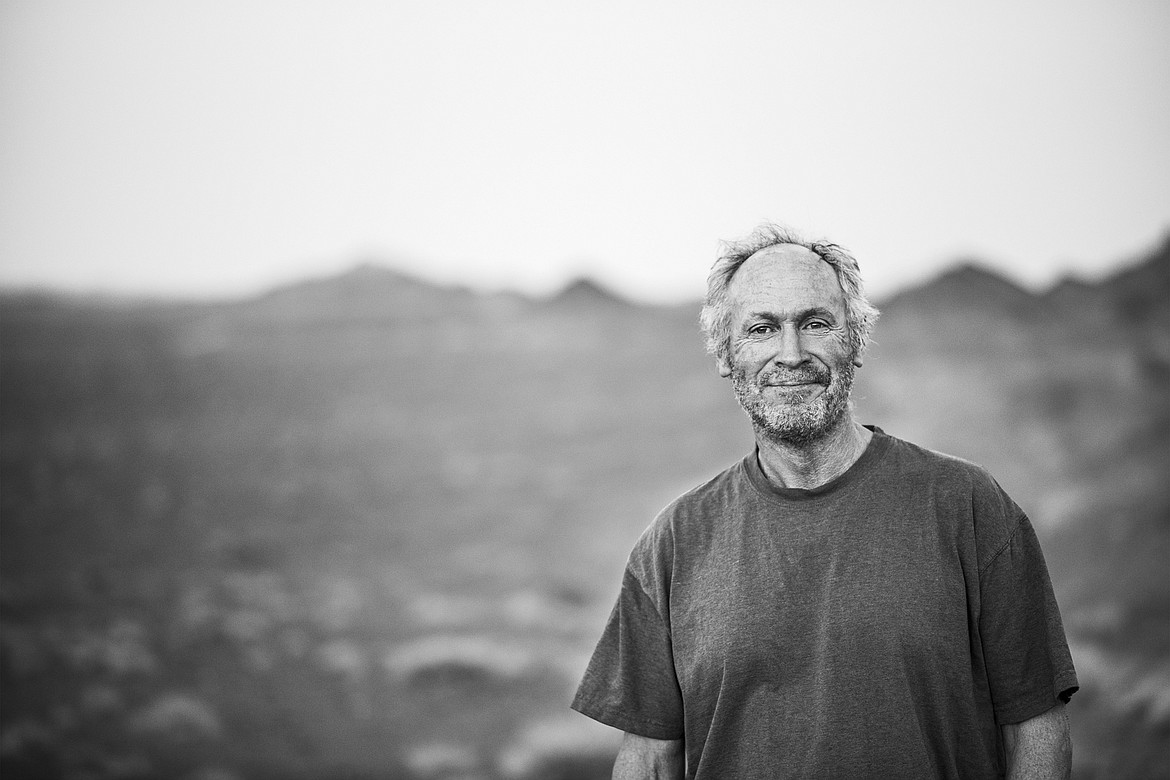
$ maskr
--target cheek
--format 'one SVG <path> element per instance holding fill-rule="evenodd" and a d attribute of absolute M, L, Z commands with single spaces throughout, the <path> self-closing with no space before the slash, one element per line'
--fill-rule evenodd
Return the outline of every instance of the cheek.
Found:
<path fill-rule="evenodd" d="M 770 360 L 748 353 L 740 353 L 734 357 L 730 365 L 732 375 L 738 375 L 748 380 L 752 380 L 768 367 Z"/>
<path fill-rule="evenodd" d="M 744 340 L 733 345 L 731 354 L 733 365 L 759 364 L 767 362 L 776 351 L 767 340 Z"/>
<path fill-rule="evenodd" d="M 848 362 L 853 356 L 847 332 L 834 332 L 819 339 L 816 344 L 810 347 L 810 351 L 829 364 Z"/>

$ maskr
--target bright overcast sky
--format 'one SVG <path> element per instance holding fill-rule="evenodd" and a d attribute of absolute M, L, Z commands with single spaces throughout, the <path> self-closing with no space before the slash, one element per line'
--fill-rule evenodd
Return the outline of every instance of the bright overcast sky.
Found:
<path fill-rule="evenodd" d="M 0 284 L 192 295 L 234 295 L 376 259 L 437 280 L 544 292 L 583 272 L 637 297 L 662 300 L 698 296 L 718 243 L 769 217 L 852 248 L 876 294 L 925 277 L 959 256 L 978 257 L 1035 287 L 1071 270 L 1093 277 L 1155 245 L 1170 228 L 1170 4 L 1161 0 L 922 2 L 482 2 L 337 2 L 174 0 L 0 0 Z"/>

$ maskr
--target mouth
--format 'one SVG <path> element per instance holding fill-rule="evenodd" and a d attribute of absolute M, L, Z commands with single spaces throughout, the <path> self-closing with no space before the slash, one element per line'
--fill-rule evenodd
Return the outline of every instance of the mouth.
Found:
<path fill-rule="evenodd" d="M 816 386 L 828 386 L 831 378 L 827 372 L 808 370 L 789 371 L 772 370 L 763 372 L 756 381 L 763 386 L 786 388 L 806 388 Z"/>
<path fill-rule="evenodd" d="M 829 383 L 827 378 L 818 376 L 800 375 L 784 377 L 777 376 L 763 377 L 762 386 L 769 387 L 795 389 L 827 386 Z"/>
<path fill-rule="evenodd" d="M 775 397 L 780 399 L 791 400 L 803 399 L 808 400 L 824 392 L 826 385 L 815 381 L 804 381 L 800 382 L 793 382 L 771 383 L 764 386 L 765 391 L 769 391 Z"/>

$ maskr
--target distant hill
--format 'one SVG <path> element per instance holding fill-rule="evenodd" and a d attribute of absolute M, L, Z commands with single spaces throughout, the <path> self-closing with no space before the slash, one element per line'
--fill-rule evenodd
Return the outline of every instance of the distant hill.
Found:
<path fill-rule="evenodd" d="M 363 263 L 340 275 L 290 284 L 237 305 L 237 311 L 282 322 L 331 320 L 412 319 L 437 316 L 439 312 L 466 309 L 474 305 L 477 297 L 471 290 L 458 287 L 442 287 L 374 263 Z"/>
<path fill-rule="evenodd" d="M 960 261 L 921 285 L 897 292 L 879 303 L 884 312 L 926 312 L 950 316 L 958 312 L 973 311 L 985 316 L 1000 313 L 1051 320 L 1055 317 L 1077 316 L 1077 306 L 1090 308 L 1107 307 L 1116 315 L 1123 316 L 1127 309 L 1166 309 L 1161 305 L 1170 299 L 1170 234 L 1146 256 L 1094 283 L 1070 276 L 1062 279 L 1045 292 L 1035 293 L 1027 290 L 1003 274 L 973 260 Z"/>
<path fill-rule="evenodd" d="M 933 315 L 941 313 L 949 315 L 959 311 L 972 310 L 984 315 L 995 313 L 1024 314 L 1035 304 L 1035 297 L 1003 275 L 973 261 L 968 260 L 951 267 L 923 285 L 898 292 L 882 303 L 882 309 L 893 311 L 915 311 Z"/>
<path fill-rule="evenodd" d="M 565 711 L 565 703 L 612 602 L 628 548 L 662 504 L 741 457 L 750 445 L 750 427 L 701 347 L 697 304 L 640 306 L 584 279 L 545 299 L 440 286 L 368 263 L 338 276 L 291 285 L 244 301 L 176 305 L 91 302 L 48 295 L 0 295 L 0 687 L 0 771 L 5 777 L 128 776 L 607 778 L 613 737 Z M 1078 777 L 1149 777 L 1169 763 L 1170 595 L 1165 574 L 1170 548 L 1170 253 L 1168 242 L 1134 265 L 1099 282 L 1068 281 L 1038 295 L 969 262 L 887 300 L 856 391 L 858 417 L 893 434 L 983 463 L 1032 516 L 1045 545 L 1083 683 L 1073 707 Z"/>
<path fill-rule="evenodd" d="M 629 306 L 633 305 L 628 300 L 592 279 L 585 277 L 580 277 L 569 282 L 562 290 L 549 300 L 550 305 L 563 306 L 568 306 L 576 308 L 615 307 Z"/>

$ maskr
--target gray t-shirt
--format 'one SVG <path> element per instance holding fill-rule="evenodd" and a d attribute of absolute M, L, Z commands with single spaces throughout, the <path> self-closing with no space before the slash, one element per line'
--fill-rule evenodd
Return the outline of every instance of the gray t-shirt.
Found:
<path fill-rule="evenodd" d="M 841 477 L 813 490 L 775 488 L 762 473 L 755 453 L 667 506 L 640 538 L 630 557 L 617 603 L 573 701 L 572 708 L 619 729 L 648 737 L 685 740 L 688 778 L 725 779 L 800 777 L 986 778 L 1003 775 L 999 725 L 1027 720 L 1069 697 L 1078 685 L 1037 537 L 1025 515 L 982 467 L 892 438 L 877 429 L 861 458 Z"/>

